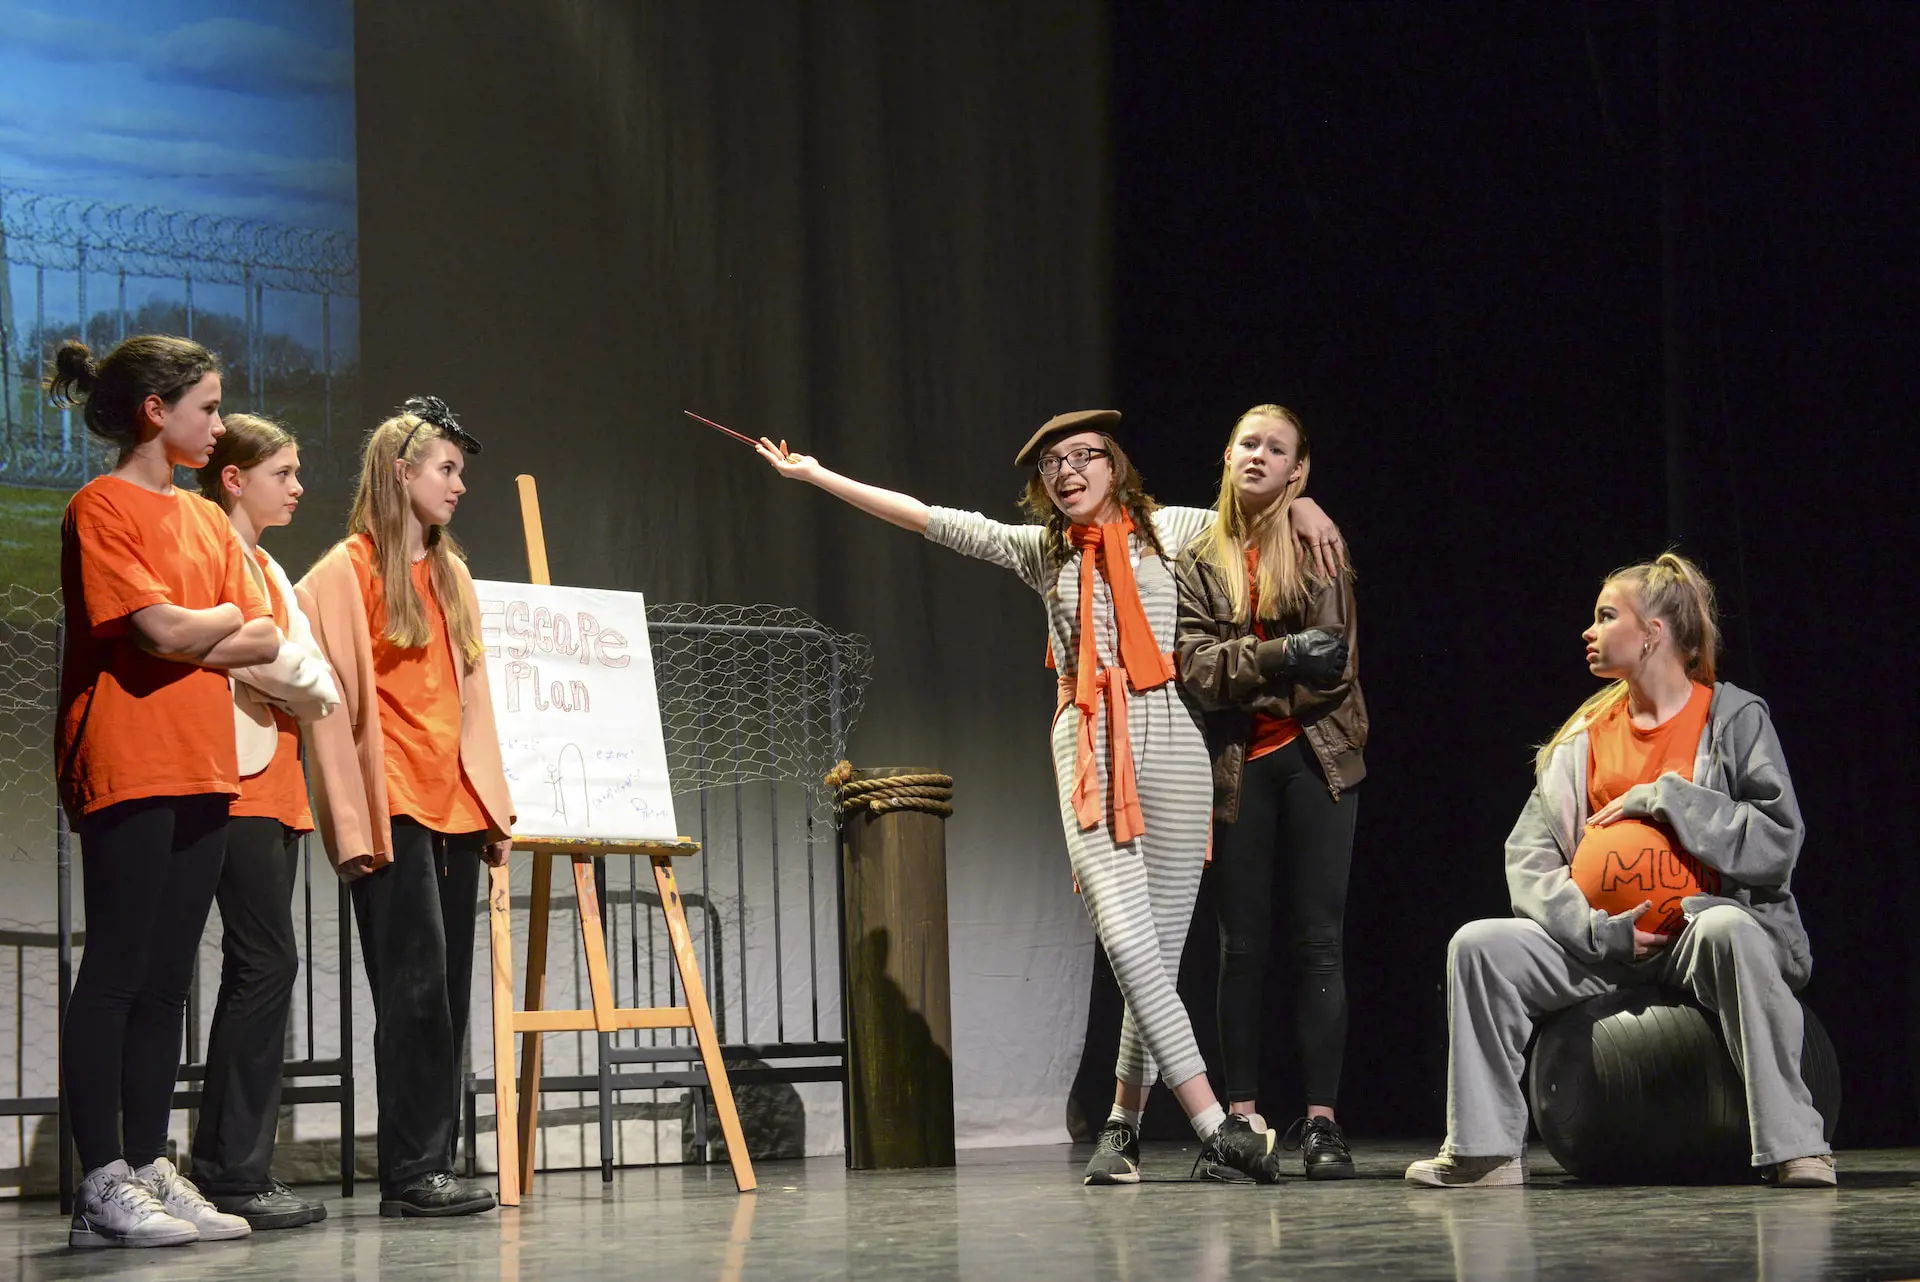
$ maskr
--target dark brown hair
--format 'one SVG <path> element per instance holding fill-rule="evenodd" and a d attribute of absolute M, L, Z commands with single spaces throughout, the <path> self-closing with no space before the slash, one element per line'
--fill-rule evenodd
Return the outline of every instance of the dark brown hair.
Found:
<path fill-rule="evenodd" d="M 206 376 L 220 371 L 219 360 L 212 352 L 192 340 L 166 335 L 140 335 L 125 339 L 97 363 L 85 343 L 73 338 L 62 343 L 55 355 L 55 369 L 42 384 L 51 402 L 63 408 L 84 404 L 84 419 L 88 429 L 126 454 L 141 444 L 140 409 L 148 397 L 157 396 L 170 407 Z"/>
<path fill-rule="evenodd" d="M 222 472 L 230 465 L 244 471 L 261 463 L 284 448 L 297 445 L 297 440 L 289 430 L 274 420 L 251 414 L 238 413 L 223 416 L 224 433 L 217 438 L 210 460 L 195 473 L 201 494 L 231 513 L 233 496 L 227 492 L 222 481 Z"/>
<path fill-rule="evenodd" d="M 1145 490 L 1143 480 L 1124 451 L 1114 438 L 1102 432 L 1101 447 L 1106 450 L 1113 473 L 1113 499 L 1132 519 L 1136 533 L 1164 559 L 1166 554 L 1160 543 L 1151 518 L 1158 505 Z M 1069 554 L 1066 532 L 1070 521 L 1054 502 L 1036 465 L 1020 501 L 1021 507 L 1030 520 L 1047 527 L 1047 553 L 1050 563 L 1057 567 L 1065 563 Z"/>

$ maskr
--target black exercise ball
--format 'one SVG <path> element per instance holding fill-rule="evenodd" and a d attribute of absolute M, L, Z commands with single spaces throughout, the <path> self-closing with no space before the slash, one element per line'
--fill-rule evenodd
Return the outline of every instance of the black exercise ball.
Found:
<path fill-rule="evenodd" d="M 1602 995 L 1545 1018 L 1538 1028 L 1529 1066 L 1528 1095 L 1535 1126 L 1552 1156 L 1570 1175 L 1593 1182 L 1650 1184 L 1739 1182 L 1754 1177 L 1743 1083 L 1726 1048 L 1718 1017 L 1675 990 L 1635 987 Z M 1803 1075 L 1830 1142 L 1840 1113 L 1840 1083 L 1837 1059 L 1831 1040 L 1813 1012 L 1804 1005 Z"/>

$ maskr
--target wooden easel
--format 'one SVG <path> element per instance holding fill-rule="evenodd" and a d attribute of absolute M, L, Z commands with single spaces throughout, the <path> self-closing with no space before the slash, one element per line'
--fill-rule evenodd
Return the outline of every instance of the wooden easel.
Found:
<path fill-rule="evenodd" d="M 671 862 L 700 852 L 700 844 L 684 837 L 670 840 L 621 840 L 514 835 L 513 853 L 534 855 L 524 1010 L 514 1008 L 509 867 L 489 868 L 489 902 L 498 1166 L 501 1205 L 516 1207 L 533 1180 L 540 1090 L 541 1034 L 547 1031 L 611 1032 L 621 1029 L 692 1028 L 719 1119 L 738 1191 L 752 1191 L 756 1184 Z M 615 1008 L 592 860 L 612 853 L 649 857 L 685 1001 L 683 1007 Z M 544 993 L 553 859 L 570 858 L 591 995 L 591 1009 L 545 1010 Z M 534 477 L 517 477 L 532 584 L 551 584 Z M 523 1034 L 518 1086 L 514 1074 L 513 1033 Z"/>

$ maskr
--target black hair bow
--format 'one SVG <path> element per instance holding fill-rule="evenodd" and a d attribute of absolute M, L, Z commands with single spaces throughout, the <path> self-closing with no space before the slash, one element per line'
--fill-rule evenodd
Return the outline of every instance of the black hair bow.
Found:
<path fill-rule="evenodd" d="M 472 455 L 482 452 L 481 443 L 458 423 L 457 417 L 448 405 L 439 397 L 422 395 L 408 398 L 401 407 L 401 412 L 412 415 L 437 428 L 448 439 L 455 443 L 466 453 Z M 419 430 L 417 425 L 403 442 L 398 456 L 404 458 L 415 433 Z"/>

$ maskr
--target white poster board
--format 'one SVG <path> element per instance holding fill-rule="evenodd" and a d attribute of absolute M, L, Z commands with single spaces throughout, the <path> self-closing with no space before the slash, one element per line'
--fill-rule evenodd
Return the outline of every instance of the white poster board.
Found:
<path fill-rule="evenodd" d="M 484 644 L 504 765 L 521 835 L 615 839 L 678 837 L 642 594 L 598 589 L 476 580 Z"/>

